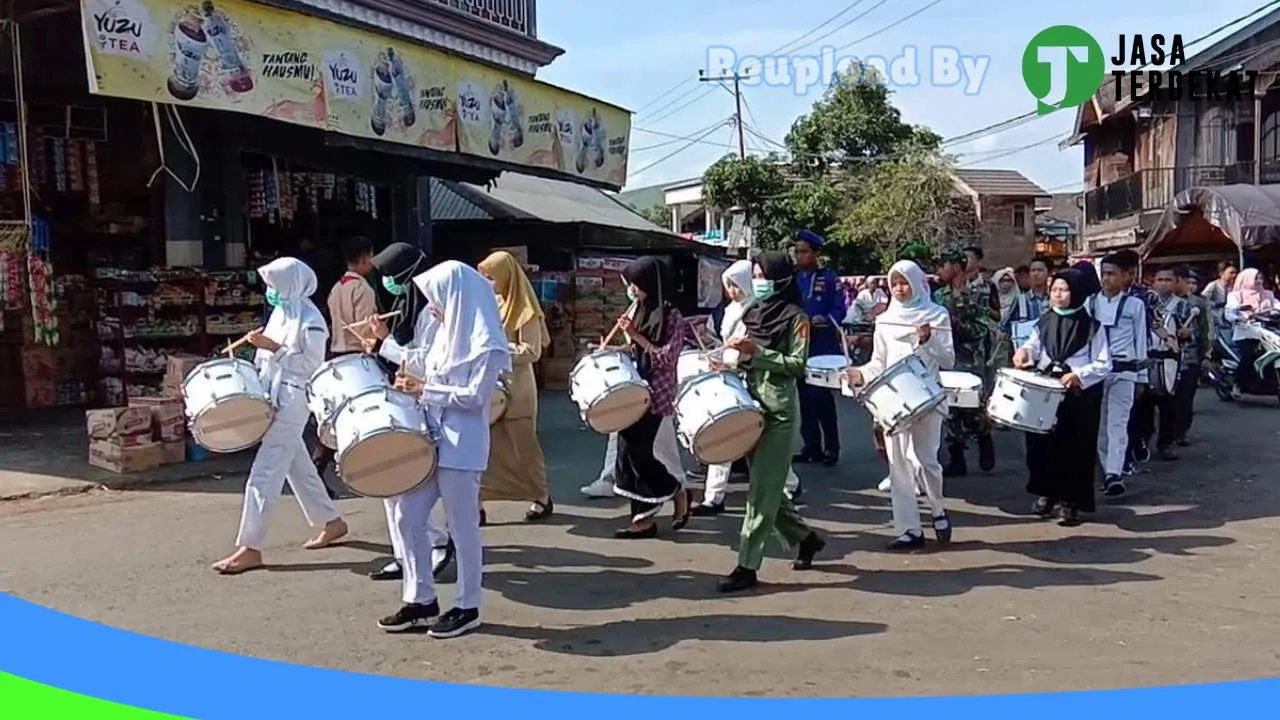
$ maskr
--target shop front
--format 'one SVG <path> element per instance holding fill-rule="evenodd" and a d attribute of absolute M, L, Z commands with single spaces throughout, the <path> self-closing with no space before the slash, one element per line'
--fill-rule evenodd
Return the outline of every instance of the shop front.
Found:
<path fill-rule="evenodd" d="M 13 3 L 0 35 L 0 293 L 4 307 L 0 336 L 0 407 L 123 406 L 143 398 L 173 401 L 175 376 L 262 322 L 262 295 L 251 268 L 280 254 L 302 256 L 318 271 L 323 295 L 342 270 L 338 242 L 347 235 L 367 235 L 378 247 L 400 239 L 432 250 L 429 178 L 483 184 L 508 171 L 617 190 L 626 177 L 630 115 L 614 106 L 405 39 L 245 0 L 176 3 L 170 0 L 82 0 L 55 4 L 26 0 Z"/>

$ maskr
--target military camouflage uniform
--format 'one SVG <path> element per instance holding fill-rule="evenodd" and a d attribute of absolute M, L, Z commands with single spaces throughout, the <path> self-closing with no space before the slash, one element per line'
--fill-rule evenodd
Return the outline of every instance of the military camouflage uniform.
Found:
<path fill-rule="evenodd" d="M 952 285 L 944 285 L 935 291 L 933 300 L 949 310 L 956 358 L 955 369 L 974 374 L 983 380 L 983 406 L 994 382 L 990 360 L 994 347 L 994 331 L 997 324 L 990 316 L 991 288 L 990 283 L 978 277 L 968 283 L 962 291 L 957 292 Z M 952 408 L 945 427 L 945 440 L 948 446 L 959 449 L 966 447 L 968 438 L 979 439 L 990 436 L 991 426 L 984 409 Z"/>

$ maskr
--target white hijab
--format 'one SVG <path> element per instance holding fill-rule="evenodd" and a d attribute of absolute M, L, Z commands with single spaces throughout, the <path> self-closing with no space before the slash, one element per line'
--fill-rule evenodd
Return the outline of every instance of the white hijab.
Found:
<path fill-rule="evenodd" d="M 902 326 L 904 329 L 928 324 L 936 330 L 949 329 L 950 325 L 948 311 L 933 301 L 929 291 L 929 286 L 923 270 L 914 261 L 902 260 L 895 263 L 890 269 L 888 276 L 891 285 L 893 275 L 900 275 L 908 281 L 912 290 L 912 298 L 906 303 L 900 302 L 890 294 L 890 301 L 887 309 L 876 317 L 875 324 Z"/>
<path fill-rule="evenodd" d="M 726 306 L 719 330 L 720 339 L 726 342 L 732 338 L 735 332 L 741 330 L 741 320 L 744 314 L 754 299 L 752 284 L 754 264 L 747 260 L 740 260 L 735 262 L 722 273 L 722 282 L 726 285 L 731 285 L 739 289 L 743 294 L 743 299 L 739 301 L 732 301 Z"/>
<path fill-rule="evenodd" d="M 414 277 L 412 281 L 427 299 L 430 307 L 422 312 L 431 312 L 431 307 L 439 310 L 444 317 L 434 333 L 426 362 L 429 374 L 442 378 L 492 351 L 501 351 L 502 360 L 498 370 L 505 373 L 511 370 L 510 352 L 506 333 L 500 315 L 492 284 L 472 267 L 457 261 L 446 261 Z"/>
<path fill-rule="evenodd" d="M 259 268 L 257 272 L 267 286 L 275 291 L 282 303 L 273 309 L 264 330 L 264 336 L 295 352 L 301 348 L 300 340 L 306 329 L 318 329 L 324 331 L 327 340 L 328 330 L 323 315 L 310 298 L 319 286 L 314 271 L 302 261 L 291 257 L 281 257 Z M 254 360 L 261 365 L 272 355 L 264 350 L 258 350 Z"/>

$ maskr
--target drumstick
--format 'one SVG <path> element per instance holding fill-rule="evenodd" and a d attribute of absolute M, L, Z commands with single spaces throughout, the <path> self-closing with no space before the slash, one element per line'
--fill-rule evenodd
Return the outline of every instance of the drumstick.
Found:
<path fill-rule="evenodd" d="M 359 333 L 354 331 L 357 328 L 361 328 L 370 324 L 370 319 L 363 320 L 344 325 L 342 329 L 351 331 L 358 337 L 360 337 Z M 387 313 L 376 316 L 380 320 L 387 320 L 400 315 L 400 310 Z"/>
<path fill-rule="evenodd" d="M 251 333 L 246 333 L 243 337 L 230 343 L 221 351 L 229 356 L 233 353 L 233 351 L 247 342 Z M 261 327 L 257 330 L 260 331 Z"/>
<path fill-rule="evenodd" d="M 608 346 L 620 328 L 621 320 L 634 312 L 638 305 L 638 301 L 634 301 L 625 313 L 620 316 L 607 336 L 602 341 L 600 346 L 602 349 Z"/>

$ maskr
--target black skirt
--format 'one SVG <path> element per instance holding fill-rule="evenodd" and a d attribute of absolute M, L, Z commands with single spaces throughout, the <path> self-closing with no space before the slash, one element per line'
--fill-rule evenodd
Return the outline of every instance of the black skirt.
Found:
<path fill-rule="evenodd" d="M 632 426 L 618 432 L 617 458 L 615 470 L 615 493 L 631 500 L 632 516 L 650 516 L 681 490 L 682 485 L 654 454 L 654 443 L 664 418 L 652 413 L 647 413 Z"/>
<path fill-rule="evenodd" d="M 1049 434 L 1026 434 L 1026 446 L 1029 480 L 1026 488 L 1028 493 L 1075 506 L 1081 512 L 1095 512 L 1095 466 L 1097 462 L 1097 446 L 1104 386 L 1100 383 L 1085 391 L 1069 391 L 1059 407 L 1055 429 Z"/>

